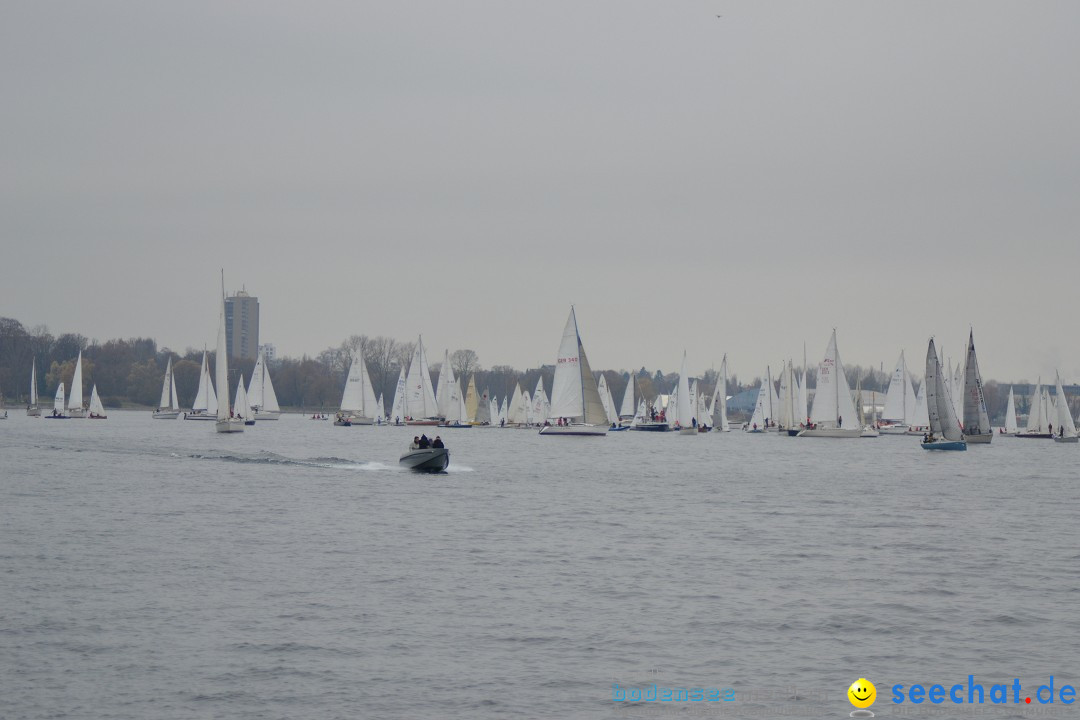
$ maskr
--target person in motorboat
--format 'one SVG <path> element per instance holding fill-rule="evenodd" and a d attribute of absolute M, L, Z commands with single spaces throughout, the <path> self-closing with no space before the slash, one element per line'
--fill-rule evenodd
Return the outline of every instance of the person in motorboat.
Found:
<path fill-rule="evenodd" d="M 419 444 L 419 438 L 418 436 L 414 436 L 414 438 L 410 446 L 410 450 L 414 450 L 419 449 L 420 445 Z"/>
<path fill-rule="evenodd" d="M 427 449 L 431 447 L 431 443 L 430 439 L 426 437 L 426 434 L 422 434 L 419 440 L 418 445 L 419 449 Z"/>
<path fill-rule="evenodd" d="M 431 448 L 444 448 L 445 446 L 440 436 L 436 436 L 436 437 L 432 443 Z"/>

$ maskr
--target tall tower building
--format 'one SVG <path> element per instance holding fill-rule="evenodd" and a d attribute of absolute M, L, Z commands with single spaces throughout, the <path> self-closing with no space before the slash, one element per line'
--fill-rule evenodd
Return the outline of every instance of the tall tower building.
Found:
<path fill-rule="evenodd" d="M 244 289 L 225 299 L 226 334 L 228 355 L 233 358 L 256 359 L 258 354 L 259 340 L 259 304 L 257 298 L 249 295 Z"/>

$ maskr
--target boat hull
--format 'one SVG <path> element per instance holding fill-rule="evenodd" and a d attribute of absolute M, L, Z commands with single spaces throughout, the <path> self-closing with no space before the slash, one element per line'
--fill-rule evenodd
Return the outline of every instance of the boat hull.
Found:
<path fill-rule="evenodd" d="M 893 424 L 891 425 L 883 425 L 878 428 L 880 435 L 904 435 L 908 434 L 909 426 L 904 424 Z"/>
<path fill-rule="evenodd" d="M 184 413 L 184 420 L 218 421 L 216 415 L 211 415 L 203 411 Z"/>
<path fill-rule="evenodd" d="M 281 413 L 277 411 L 267 411 L 255 410 L 255 421 L 266 420 L 279 420 Z"/>
<path fill-rule="evenodd" d="M 669 432 L 672 428 L 668 423 L 654 422 L 646 422 L 637 425 L 631 426 L 631 429 L 635 431 L 654 432 Z"/>
<path fill-rule="evenodd" d="M 408 426 L 438 426 L 439 422 L 436 418 L 431 420 L 407 420 L 404 424 Z"/>
<path fill-rule="evenodd" d="M 442 428 L 461 429 L 471 429 L 472 425 L 467 423 L 464 424 L 460 423 L 456 423 L 452 424 L 443 424 L 438 426 Z"/>
<path fill-rule="evenodd" d="M 1066 437 L 1058 436 L 1054 438 L 1055 442 L 1064 443 L 1075 443 L 1080 442 L 1080 437 L 1076 436 Z"/>
<path fill-rule="evenodd" d="M 408 469 L 419 472 L 443 472 L 449 465 L 449 453 L 447 448 L 427 448 L 408 451 L 399 458 L 399 464 Z"/>
<path fill-rule="evenodd" d="M 30 407 L 26 409 L 26 415 L 29 417 L 41 417 L 41 409 L 38 407 Z"/>
<path fill-rule="evenodd" d="M 628 426 L 618 426 L 609 428 L 609 432 L 620 432 L 632 429 Z"/>
<path fill-rule="evenodd" d="M 68 411 L 68 417 L 73 418 L 85 418 L 87 415 L 86 410 L 82 408 L 70 408 Z"/>
<path fill-rule="evenodd" d="M 970 444 L 990 444 L 993 438 L 993 433 L 980 434 L 975 435 L 964 435 L 964 441 Z"/>
<path fill-rule="evenodd" d="M 880 431 L 876 429 L 871 427 L 866 427 L 861 432 L 860 437 L 865 438 L 876 438 L 880 436 Z"/>
<path fill-rule="evenodd" d="M 682 435 L 693 436 L 698 434 L 696 427 L 691 426 L 689 427 L 682 427 L 678 429 L 679 434 Z"/>
<path fill-rule="evenodd" d="M 862 437 L 862 430 L 858 428 L 853 429 L 835 428 L 818 428 L 816 429 L 804 429 L 798 433 L 798 437 L 837 438 L 858 438 Z"/>
<path fill-rule="evenodd" d="M 239 418 L 230 418 L 216 421 L 216 431 L 219 433 L 234 433 L 243 432 L 244 428 L 244 421 Z"/>
<path fill-rule="evenodd" d="M 1013 436 L 1018 438 L 1035 439 L 1049 439 L 1053 437 L 1050 433 L 1037 433 L 1033 432 L 1029 433 L 1025 432 L 1018 432 Z"/>
<path fill-rule="evenodd" d="M 965 451 L 967 448 L 967 444 L 963 441 L 956 441 L 940 440 L 935 442 L 925 443 L 921 443 L 921 447 L 926 450 L 937 450 L 960 451 Z"/>
<path fill-rule="evenodd" d="M 542 427 L 538 433 L 542 435 L 577 436 L 603 436 L 607 434 L 608 430 L 607 426 L 598 426 L 583 424 L 558 426 L 556 425 Z"/>
<path fill-rule="evenodd" d="M 151 414 L 153 419 L 161 419 L 174 420 L 178 418 L 180 414 L 180 411 L 165 410 L 167 411 L 155 411 Z"/>
<path fill-rule="evenodd" d="M 64 415 L 47 415 L 46 414 L 45 419 L 70 419 L 70 416 Z"/>

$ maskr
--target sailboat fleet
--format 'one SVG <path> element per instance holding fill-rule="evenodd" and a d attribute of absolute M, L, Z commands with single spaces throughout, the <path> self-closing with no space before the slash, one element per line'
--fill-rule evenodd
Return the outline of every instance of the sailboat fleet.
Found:
<path fill-rule="evenodd" d="M 688 374 L 685 350 L 674 394 L 646 398 L 631 374 L 617 403 L 605 376 L 594 377 L 582 341 L 575 309 L 571 307 L 559 344 L 550 398 L 541 377 L 531 392 L 519 382 L 500 402 L 487 388 L 479 393 L 475 374 L 456 378 L 447 349 L 434 386 L 422 337 L 418 337 L 408 368 L 402 366 L 389 413 L 377 393 L 367 365 L 361 355 L 351 361 L 335 425 L 435 425 L 451 428 L 492 427 L 537 428 L 543 436 L 603 436 L 614 430 L 676 431 L 685 436 L 711 431 L 729 432 L 727 355 L 710 391 Z M 817 368 L 816 387 L 810 403 L 805 348 L 801 373 L 791 359 L 783 362 L 777 379 L 768 365 L 750 419 L 742 428 L 747 432 L 811 438 L 850 438 L 922 434 L 922 447 L 928 450 L 965 450 L 969 444 L 990 444 L 995 434 L 1025 438 L 1052 438 L 1061 444 L 1080 441 L 1059 374 L 1056 378 L 1053 397 L 1039 378 L 1029 398 L 1026 427 L 1019 428 L 1015 390 L 1010 386 L 1003 428 L 993 429 L 989 416 L 972 331 L 969 335 L 964 363 L 952 367 L 931 338 L 928 344 L 924 380 L 915 391 L 917 381 L 902 350 L 888 384 L 880 422 L 873 404 L 872 421 L 866 422 L 859 381 L 853 392 L 839 352 L 835 329 Z M 230 405 L 223 282 L 213 379 L 208 352 L 203 352 L 196 395 L 188 412 L 182 412 L 171 357 L 167 360 L 159 402 L 152 419 L 214 420 L 217 433 L 236 433 L 260 420 L 278 420 L 281 412 L 264 353 L 260 353 L 247 385 L 241 375 Z M 88 406 L 84 403 L 82 351 L 76 359 L 69 387 L 59 381 L 51 412 L 43 413 L 38 401 L 37 362 L 32 363 L 27 417 L 106 419 L 96 384 L 92 385 Z M 7 417 L 0 395 L 0 417 Z"/>

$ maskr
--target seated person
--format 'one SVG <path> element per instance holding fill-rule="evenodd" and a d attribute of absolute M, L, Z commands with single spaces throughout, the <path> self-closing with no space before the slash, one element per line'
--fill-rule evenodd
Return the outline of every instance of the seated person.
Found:
<path fill-rule="evenodd" d="M 437 436 L 432 443 L 432 448 L 444 448 L 445 446 L 443 442 L 439 436 Z"/>

